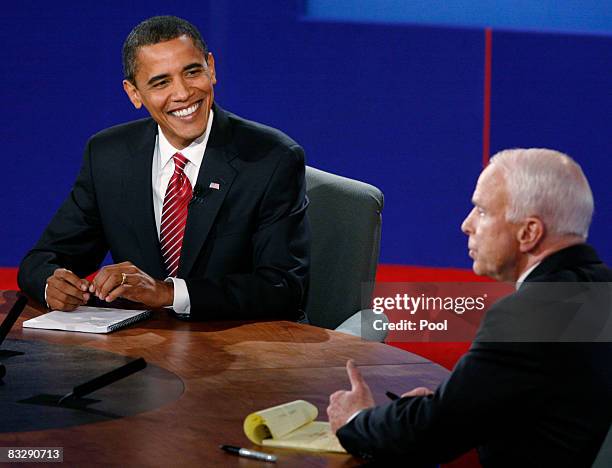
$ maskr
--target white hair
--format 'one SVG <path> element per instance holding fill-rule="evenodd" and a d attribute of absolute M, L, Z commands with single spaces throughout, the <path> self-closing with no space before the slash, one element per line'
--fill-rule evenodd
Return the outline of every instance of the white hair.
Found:
<path fill-rule="evenodd" d="M 506 216 L 507 221 L 516 222 L 530 216 L 536 216 L 541 219 L 549 233 L 559 235 L 577 235 L 586 240 L 594 208 L 593 195 L 588 182 L 580 166 L 568 155 L 554 150 L 539 148 L 513 149 L 502 151 L 491 157 L 490 164 L 501 169 L 505 178 L 509 199 L 509 206 Z"/>

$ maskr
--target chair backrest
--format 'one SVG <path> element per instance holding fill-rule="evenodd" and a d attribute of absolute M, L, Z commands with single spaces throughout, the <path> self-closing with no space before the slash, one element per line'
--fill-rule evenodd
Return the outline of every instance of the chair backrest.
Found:
<path fill-rule="evenodd" d="M 312 231 L 310 280 L 306 311 L 310 324 L 333 329 L 362 308 L 362 282 L 374 282 L 379 255 L 381 234 L 381 215 L 383 207 L 383 194 L 378 188 L 365 183 L 332 174 L 306 166 L 307 195 L 310 201 L 308 215 Z M 363 293 L 369 302 L 372 292 L 371 288 Z"/>

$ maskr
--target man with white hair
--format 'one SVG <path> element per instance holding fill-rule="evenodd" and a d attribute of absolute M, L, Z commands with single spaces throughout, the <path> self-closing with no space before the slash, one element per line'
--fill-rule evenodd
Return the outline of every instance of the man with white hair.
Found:
<path fill-rule="evenodd" d="M 543 467 L 586 467 L 591 465 L 612 422 L 612 344 L 608 331 L 603 337 L 601 326 L 610 322 L 610 292 L 591 301 L 593 294 L 584 294 L 585 285 L 612 281 L 612 272 L 585 243 L 593 211 L 593 197 L 588 183 L 579 165 L 568 156 L 548 149 L 512 149 L 496 154 L 480 176 L 472 200 L 474 206 L 462 225 L 462 231 L 469 237 L 468 246 L 475 273 L 517 284 L 517 292 L 499 301 L 489 310 L 469 351 L 460 360 L 447 380 L 434 393 L 425 388 L 414 389 L 392 403 L 376 406 L 369 388 L 352 361 L 346 364 L 352 389 L 331 394 L 328 414 L 332 428 L 347 451 L 367 458 L 399 460 L 406 464 L 430 464 L 448 461 L 477 446 L 482 466 Z"/>

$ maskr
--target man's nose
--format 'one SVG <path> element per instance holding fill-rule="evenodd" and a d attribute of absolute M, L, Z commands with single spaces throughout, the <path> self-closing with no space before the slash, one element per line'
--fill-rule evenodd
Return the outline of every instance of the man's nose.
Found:
<path fill-rule="evenodd" d="M 472 209 L 469 214 L 468 214 L 464 220 L 461 225 L 461 229 L 464 234 L 469 235 L 473 232 L 472 227 L 472 216 L 474 212 L 475 209 Z"/>
<path fill-rule="evenodd" d="M 174 81 L 173 95 L 173 99 L 177 101 L 183 101 L 187 100 L 190 94 L 190 91 L 183 79 L 178 79 Z"/>

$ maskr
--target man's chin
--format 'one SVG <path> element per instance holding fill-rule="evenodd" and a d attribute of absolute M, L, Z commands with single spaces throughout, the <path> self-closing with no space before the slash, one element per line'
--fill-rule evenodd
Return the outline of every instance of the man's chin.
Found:
<path fill-rule="evenodd" d="M 181 143 L 181 146 L 186 147 L 190 145 L 195 140 L 203 135 L 206 129 L 206 126 L 203 127 L 199 126 L 193 128 L 181 129 L 178 131 L 175 129 L 172 133 L 174 134 L 172 140 L 176 140 L 171 142 L 169 137 L 168 140 L 173 144 L 177 143 Z"/>
<path fill-rule="evenodd" d="M 477 261 L 474 261 L 472 267 L 473 272 L 478 276 L 486 276 L 486 273 L 478 263 Z"/>

